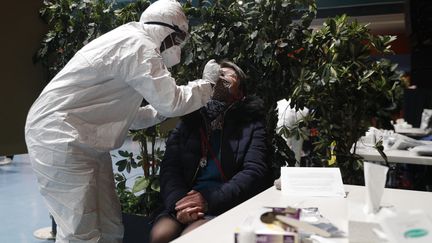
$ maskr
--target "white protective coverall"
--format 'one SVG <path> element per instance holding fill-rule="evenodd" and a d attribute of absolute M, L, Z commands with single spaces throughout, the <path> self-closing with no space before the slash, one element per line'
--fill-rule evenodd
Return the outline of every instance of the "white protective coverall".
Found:
<path fill-rule="evenodd" d="M 135 128 L 151 126 L 159 122 L 157 114 L 168 117 L 177 116 L 189 113 L 204 105 L 211 96 L 212 88 L 208 80 L 196 80 L 184 86 L 177 86 L 163 62 L 159 50 L 162 40 L 174 31 L 166 26 L 142 24 L 147 21 L 158 21 L 179 26 L 181 30 L 188 32 L 188 23 L 179 3 L 171 0 L 161 0 L 150 5 L 142 15 L 139 22 L 133 22 L 120 26 L 85 45 L 53 79 L 42 92 L 29 111 L 25 129 L 25 134 L 29 155 L 39 183 L 41 193 L 44 197 L 50 211 L 59 226 L 56 242 L 122 242 L 123 234 L 120 205 L 115 189 L 110 151 L 121 146 L 131 125 Z M 144 97 L 151 105 L 139 108 Z"/>

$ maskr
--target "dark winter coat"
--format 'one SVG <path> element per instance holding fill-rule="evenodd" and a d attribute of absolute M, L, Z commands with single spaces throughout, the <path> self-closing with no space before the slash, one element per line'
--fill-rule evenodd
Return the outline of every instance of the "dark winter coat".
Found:
<path fill-rule="evenodd" d="M 225 112 L 222 132 L 221 159 L 222 168 L 227 180 L 219 189 L 205 190 L 200 191 L 208 204 L 208 215 L 216 215 L 222 213 L 262 191 L 270 186 L 270 167 L 267 160 L 268 154 L 266 142 L 265 120 L 264 109 L 262 100 L 256 97 L 249 97 L 244 100 L 235 104 Z M 172 132 L 167 142 L 165 156 L 162 162 L 160 178 L 161 186 L 161 193 L 167 213 L 175 213 L 175 203 L 182 198 L 192 189 L 199 167 L 199 161 L 201 157 L 201 145 L 200 128 L 205 128 L 204 120 L 200 112 L 196 111 L 184 117 Z"/>

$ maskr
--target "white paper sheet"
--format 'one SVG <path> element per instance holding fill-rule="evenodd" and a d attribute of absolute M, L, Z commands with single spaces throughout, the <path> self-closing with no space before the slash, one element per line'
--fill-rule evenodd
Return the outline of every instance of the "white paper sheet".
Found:
<path fill-rule="evenodd" d="M 306 167 L 281 167 L 281 190 L 283 194 L 295 196 L 329 197 L 344 197 L 345 195 L 341 174 L 339 168 L 333 168 L 324 167 L 326 168 Z"/>

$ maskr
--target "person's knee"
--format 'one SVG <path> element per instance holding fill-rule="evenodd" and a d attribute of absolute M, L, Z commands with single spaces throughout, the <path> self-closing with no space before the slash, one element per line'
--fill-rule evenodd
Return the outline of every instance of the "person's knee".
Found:
<path fill-rule="evenodd" d="M 150 236 L 150 242 L 153 243 L 164 243 L 169 242 L 178 237 L 182 231 L 182 227 L 179 223 L 172 219 L 168 217 L 164 217 L 160 219 L 153 225 Z"/>
<path fill-rule="evenodd" d="M 165 243 L 169 242 L 178 237 L 178 233 L 175 230 L 161 227 L 154 228 L 153 226 L 153 228 L 151 231 L 150 238 L 150 242 L 153 243 Z"/>
<path fill-rule="evenodd" d="M 169 235 L 159 231 L 156 231 L 156 232 L 152 230 L 150 237 L 150 242 L 153 243 L 165 243 L 169 242 L 175 238 L 171 235 Z"/>

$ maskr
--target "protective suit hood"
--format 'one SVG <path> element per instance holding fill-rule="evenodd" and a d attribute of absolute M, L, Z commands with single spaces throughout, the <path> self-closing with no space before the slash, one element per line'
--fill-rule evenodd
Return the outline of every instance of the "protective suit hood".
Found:
<path fill-rule="evenodd" d="M 174 25 L 178 26 L 181 30 L 187 33 L 188 31 L 188 21 L 182 9 L 181 4 L 174 0 L 159 0 L 150 5 L 142 14 L 140 19 L 140 23 L 142 23 L 144 29 L 149 35 L 157 46 L 160 46 L 163 40 L 170 34 L 175 31 L 172 29 L 164 26 L 151 24 L 143 24 L 146 22 L 160 22 L 165 23 L 170 25 Z"/>

